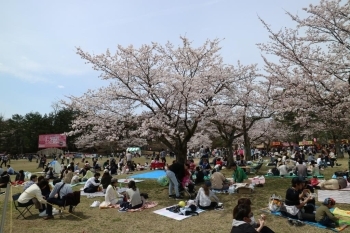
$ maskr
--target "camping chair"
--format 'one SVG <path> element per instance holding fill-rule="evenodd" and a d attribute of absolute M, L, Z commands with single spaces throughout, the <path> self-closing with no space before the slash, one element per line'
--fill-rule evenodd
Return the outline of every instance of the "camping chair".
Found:
<path fill-rule="evenodd" d="M 64 210 L 66 206 L 69 206 L 69 212 L 73 212 L 73 211 L 75 208 L 80 202 L 80 196 L 81 192 L 79 191 L 75 191 L 72 193 L 70 193 L 65 196 L 65 201 L 64 206 L 61 207 L 63 208 Z M 60 211 L 61 213 L 63 212 L 61 211 Z"/>
<path fill-rule="evenodd" d="M 17 219 L 21 216 L 25 219 L 26 219 L 25 215 L 28 211 L 31 215 L 34 215 L 30 212 L 30 208 L 35 204 L 31 201 L 30 201 L 27 203 L 19 203 L 18 200 L 21 194 L 22 193 L 16 193 L 18 194 L 14 194 L 12 197 L 15 209 L 20 213 L 17 217 Z"/>
<path fill-rule="evenodd" d="M 254 172 L 252 173 L 257 174 L 261 168 L 263 164 L 264 163 L 260 163 L 254 167 L 251 167 L 251 172 Z"/>

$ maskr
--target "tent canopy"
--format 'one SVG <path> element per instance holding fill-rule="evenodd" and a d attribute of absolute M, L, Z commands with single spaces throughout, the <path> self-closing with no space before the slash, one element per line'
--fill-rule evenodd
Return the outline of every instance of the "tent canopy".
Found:
<path fill-rule="evenodd" d="M 61 171 L 61 166 L 58 161 L 54 160 L 55 161 L 50 162 L 48 166 L 53 168 L 53 172 L 56 173 L 60 173 Z"/>
<path fill-rule="evenodd" d="M 139 147 L 130 147 L 126 149 L 126 152 L 130 152 L 128 153 L 132 152 L 139 153 L 141 156 L 141 148 Z"/>

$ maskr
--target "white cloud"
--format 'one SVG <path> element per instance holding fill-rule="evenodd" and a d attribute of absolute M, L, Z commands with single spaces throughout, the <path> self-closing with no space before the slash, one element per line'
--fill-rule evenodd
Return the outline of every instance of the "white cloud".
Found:
<path fill-rule="evenodd" d="M 62 85 L 58 85 L 57 87 L 61 89 L 66 88 Z"/>

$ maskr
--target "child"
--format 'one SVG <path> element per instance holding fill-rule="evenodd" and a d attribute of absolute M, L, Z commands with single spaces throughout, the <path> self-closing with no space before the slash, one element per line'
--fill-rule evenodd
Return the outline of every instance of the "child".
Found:
<path fill-rule="evenodd" d="M 316 209 L 315 220 L 322 225 L 329 227 L 334 228 L 339 226 L 339 219 L 332 214 L 329 209 L 334 207 L 335 205 L 335 200 L 331 198 L 326 198 L 320 207 Z"/>

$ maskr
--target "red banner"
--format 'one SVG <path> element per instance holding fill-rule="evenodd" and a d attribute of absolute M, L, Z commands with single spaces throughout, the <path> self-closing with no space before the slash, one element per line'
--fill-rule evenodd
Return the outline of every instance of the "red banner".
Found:
<path fill-rule="evenodd" d="M 45 135 L 39 135 L 39 139 L 38 148 L 57 148 L 66 147 L 66 135 L 58 134 L 49 134 Z"/>

